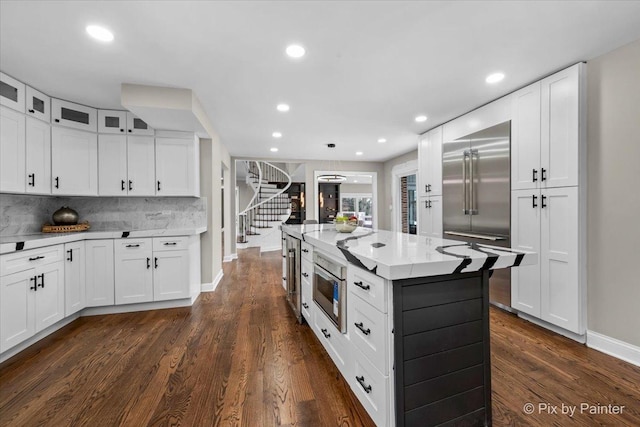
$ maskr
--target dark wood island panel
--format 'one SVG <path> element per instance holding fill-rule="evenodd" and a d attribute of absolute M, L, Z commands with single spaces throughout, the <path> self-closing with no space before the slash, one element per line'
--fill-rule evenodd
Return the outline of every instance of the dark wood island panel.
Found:
<path fill-rule="evenodd" d="M 489 322 L 489 271 L 467 273 L 399 280 L 393 281 L 395 376 L 396 426 L 491 426 L 491 378 Z"/>

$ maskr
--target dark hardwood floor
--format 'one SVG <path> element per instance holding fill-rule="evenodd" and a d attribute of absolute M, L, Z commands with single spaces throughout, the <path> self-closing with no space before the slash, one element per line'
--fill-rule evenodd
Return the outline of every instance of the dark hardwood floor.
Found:
<path fill-rule="evenodd" d="M 373 424 L 309 328 L 295 323 L 285 301 L 281 281 L 281 255 L 276 252 L 260 256 L 256 250 L 242 250 L 239 260 L 224 265 L 225 277 L 215 293 L 203 293 L 193 307 L 146 312 L 81 318 L 36 344 L 0 366 L 0 426 L 135 426 L 158 425 L 209 426 L 369 426 Z M 551 333 L 498 310 L 491 311 L 493 382 L 493 417 L 495 426 L 640 425 L 640 369 Z M 581 403 L 625 405 L 621 415 L 593 415 L 579 412 Z M 540 403 L 558 406 L 577 405 L 578 409 L 573 416 L 537 412 Z M 535 404 L 535 413 L 527 416 L 522 409 L 526 402 Z"/>

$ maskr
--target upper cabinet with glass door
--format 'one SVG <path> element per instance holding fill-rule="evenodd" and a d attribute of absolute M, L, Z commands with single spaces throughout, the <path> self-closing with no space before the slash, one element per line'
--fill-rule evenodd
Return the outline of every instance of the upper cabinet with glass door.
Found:
<path fill-rule="evenodd" d="M 139 135 L 148 135 L 153 136 L 155 132 L 154 129 L 147 125 L 147 123 L 133 114 L 134 113 L 126 112 L 128 134 Z"/>
<path fill-rule="evenodd" d="M 0 72 L 0 104 L 23 113 L 25 112 L 25 92 L 26 86 L 22 83 L 5 74 Z"/>
<path fill-rule="evenodd" d="M 125 134 L 127 125 L 127 111 L 111 110 L 98 110 L 98 133 L 105 134 Z"/>
<path fill-rule="evenodd" d="M 52 123 L 71 128 L 93 132 L 96 132 L 97 128 L 97 110 L 93 108 L 78 104 L 58 99 L 52 98 Z"/>
<path fill-rule="evenodd" d="M 26 86 L 26 112 L 27 116 L 33 117 L 43 121 L 49 124 L 51 119 L 50 114 L 50 108 L 51 98 L 39 91 L 29 86 Z"/>

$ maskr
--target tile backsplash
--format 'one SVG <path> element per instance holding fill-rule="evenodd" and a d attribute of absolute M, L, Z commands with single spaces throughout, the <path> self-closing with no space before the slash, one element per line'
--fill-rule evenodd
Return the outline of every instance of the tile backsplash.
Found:
<path fill-rule="evenodd" d="M 47 222 L 51 223 L 51 215 L 62 206 L 68 206 L 78 212 L 81 221 L 89 221 L 92 231 L 113 230 L 174 229 L 204 227 L 207 221 L 206 198 L 178 197 L 165 198 L 105 197 L 64 197 L 0 194 L 0 236 L 6 236 L 22 234 L 30 234 L 40 232 L 42 225 Z"/>

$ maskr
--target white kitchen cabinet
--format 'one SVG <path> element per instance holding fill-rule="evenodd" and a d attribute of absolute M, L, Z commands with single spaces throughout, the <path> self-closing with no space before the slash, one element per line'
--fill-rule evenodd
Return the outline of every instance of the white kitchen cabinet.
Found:
<path fill-rule="evenodd" d="M 86 307 L 86 290 L 85 285 L 86 281 L 85 277 L 86 273 L 85 252 L 85 241 L 79 241 L 65 244 L 65 260 L 64 283 L 65 307 L 65 316 L 69 316 Z"/>
<path fill-rule="evenodd" d="M 174 299 L 187 298 L 190 296 L 189 281 L 189 259 L 187 250 L 168 250 L 168 251 L 153 252 L 154 261 L 153 280 L 153 301 L 161 301 Z"/>
<path fill-rule="evenodd" d="M 25 94 L 26 86 L 17 80 L 5 74 L 0 72 L 0 105 L 4 106 L 23 113 L 25 112 Z"/>
<path fill-rule="evenodd" d="M 584 85 L 584 64 L 577 64 L 513 93 L 512 98 L 512 129 L 511 148 L 512 190 L 539 188 L 549 188 L 573 186 L 579 185 L 579 165 L 582 161 L 585 130 L 584 116 L 585 112 Z"/>
<path fill-rule="evenodd" d="M 38 288 L 35 294 L 35 324 L 36 332 L 39 332 L 52 325 L 65 317 L 64 268 L 64 263 L 61 261 L 54 263 L 45 265 L 36 269 L 37 283 Z"/>
<path fill-rule="evenodd" d="M 25 192 L 25 116 L 19 112 L 3 106 L 0 109 L 0 192 Z"/>
<path fill-rule="evenodd" d="M 51 98 L 43 93 L 29 86 L 26 86 L 26 112 L 27 116 L 39 119 L 47 123 L 50 123 L 51 117 L 50 112 Z"/>
<path fill-rule="evenodd" d="M 152 243 L 152 239 L 148 238 L 146 239 L 124 239 L 115 241 L 114 245 L 115 261 L 115 305 L 124 304 L 146 302 L 153 301 Z"/>
<path fill-rule="evenodd" d="M 31 117 L 26 117 L 26 168 L 26 192 L 36 194 L 51 194 L 51 128 L 49 124 Z"/>
<path fill-rule="evenodd" d="M 94 108 L 54 98 L 51 99 L 51 114 L 53 124 L 86 131 L 93 132 L 97 132 L 97 110 Z"/>
<path fill-rule="evenodd" d="M 156 194 L 160 196 L 199 196 L 199 145 L 197 137 L 193 136 L 189 138 L 156 138 L 156 156 L 155 161 L 156 165 L 155 169 L 156 173 Z"/>
<path fill-rule="evenodd" d="M 61 127 L 52 127 L 52 193 L 62 195 L 78 195 L 89 196 L 98 194 L 97 140 L 97 134 Z"/>
<path fill-rule="evenodd" d="M 114 241 L 111 239 L 103 240 L 89 240 L 85 242 L 86 287 L 86 307 L 92 307 L 114 305 L 115 301 L 114 253 Z"/>
<path fill-rule="evenodd" d="M 128 112 L 126 114 L 127 126 L 127 130 L 128 134 L 133 135 L 139 135 L 154 136 L 155 130 L 148 125 L 148 124 L 138 117 L 132 113 Z"/>
<path fill-rule="evenodd" d="M 118 110 L 98 110 L 98 133 L 103 134 L 117 134 L 124 135 L 126 134 L 127 118 L 127 112 Z"/>
<path fill-rule="evenodd" d="M 418 156 L 419 160 L 419 197 L 436 196 L 442 194 L 442 150 L 443 128 L 440 126 L 424 134 L 421 138 L 419 145 L 419 152 Z"/>
<path fill-rule="evenodd" d="M 389 375 L 388 369 L 389 365 L 389 352 L 390 344 L 389 340 L 390 334 L 388 316 L 367 303 L 352 292 L 348 296 L 349 302 L 347 306 L 348 311 L 347 316 L 349 324 L 350 336 L 351 341 L 355 347 L 365 354 L 378 371 L 385 375 Z"/>
<path fill-rule="evenodd" d="M 539 188 L 540 184 L 540 158 L 541 154 L 540 141 L 541 124 L 540 81 L 515 92 L 512 96 L 511 156 L 511 186 L 512 190 Z"/>
<path fill-rule="evenodd" d="M 424 236 L 441 238 L 443 233 L 442 202 L 442 196 L 434 196 L 430 197 L 419 199 L 418 205 L 419 209 L 418 216 L 418 234 Z"/>
<path fill-rule="evenodd" d="M 360 402 L 365 408 L 377 426 L 385 426 L 390 425 L 390 419 L 393 419 L 390 402 L 393 397 L 389 376 L 382 375 L 374 366 L 368 358 L 359 349 L 353 348 L 352 365 L 348 376 L 343 374 L 347 380 L 354 393 Z"/>
<path fill-rule="evenodd" d="M 517 267 L 512 269 L 512 306 L 520 311 L 530 314 L 550 323 L 580 335 L 585 334 L 584 315 L 584 285 L 578 263 L 580 243 L 579 229 L 580 225 L 578 191 L 578 187 L 563 187 L 537 190 L 521 190 L 512 192 L 512 248 L 517 249 L 531 250 L 539 253 L 540 261 L 538 266 Z"/>
<path fill-rule="evenodd" d="M 100 196 L 122 196 L 127 195 L 128 191 L 127 162 L 127 139 L 125 135 L 103 134 L 98 134 L 98 192 Z"/>
<path fill-rule="evenodd" d="M 128 195 L 133 196 L 152 196 L 156 194 L 155 177 L 156 179 L 155 164 L 155 155 L 154 138 L 146 136 L 127 136 L 127 173 L 128 181 L 127 183 Z"/>

